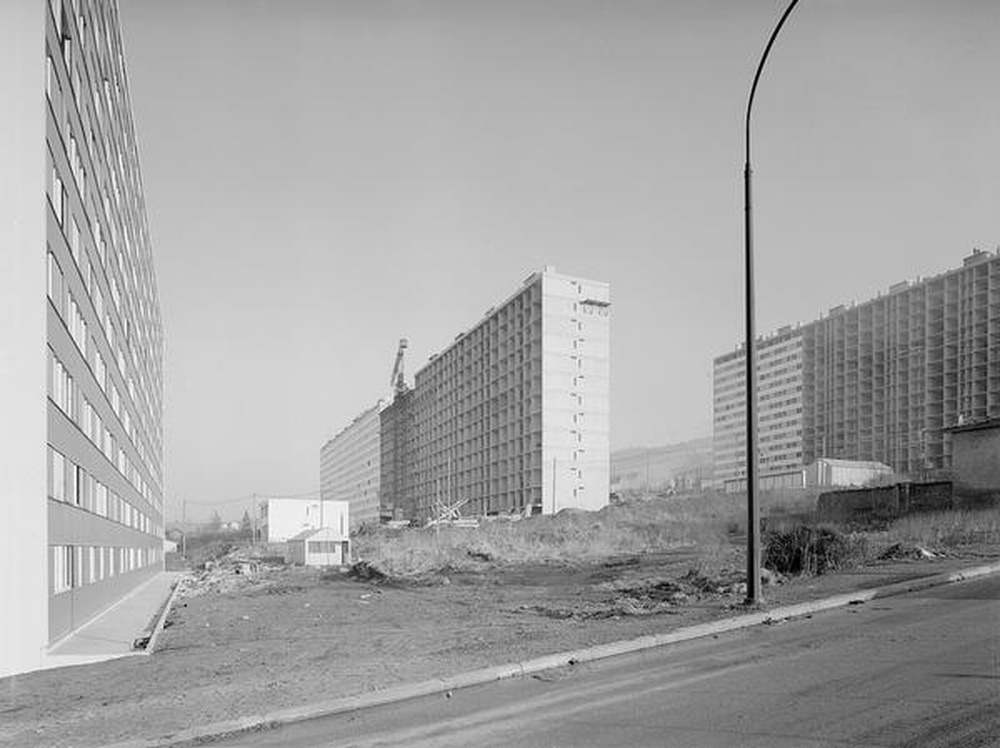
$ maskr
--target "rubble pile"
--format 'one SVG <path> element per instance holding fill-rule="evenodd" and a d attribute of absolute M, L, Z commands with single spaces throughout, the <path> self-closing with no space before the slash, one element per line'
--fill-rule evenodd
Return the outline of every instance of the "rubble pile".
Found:
<path fill-rule="evenodd" d="M 897 542 L 890 546 L 882 553 L 878 557 L 879 560 L 920 559 L 932 559 L 938 557 L 939 554 L 917 545 L 913 545 L 901 542 Z"/>
<path fill-rule="evenodd" d="M 266 564 L 249 556 L 246 549 L 237 549 L 229 552 L 217 559 L 206 561 L 203 570 L 194 572 L 180 580 L 178 596 L 183 597 L 195 597 L 212 594 L 230 594 L 241 590 L 260 581 L 270 571 L 281 566 Z"/>
<path fill-rule="evenodd" d="M 683 605 L 708 599 L 741 598 L 747 593 L 744 573 L 736 570 L 723 570 L 716 576 L 708 576 L 692 569 L 682 576 L 674 578 L 657 577 L 620 579 L 599 586 L 611 594 L 603 600 L 578 602 L 568 605 L 522 605 L 517 611 L 534 613 L 552 618 L 580 620 L 666 614 L 676 614 Z M 780 584 L 783 580 L 779 574 L 763 569 L 762 579 L 765 584 Z"/>

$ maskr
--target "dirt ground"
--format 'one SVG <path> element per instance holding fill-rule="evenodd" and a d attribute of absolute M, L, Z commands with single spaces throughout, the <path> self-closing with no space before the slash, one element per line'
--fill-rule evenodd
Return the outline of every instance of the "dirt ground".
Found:
<path fill-rule="evenodd" d="M 682 551 L 581 565 L 490 566 L 441 576 L 420 584 L 399 584 L 303 569 L 262 569 L 255 577 L 218 569 L 190 587 L 173 608 L 154 655 L 33 673 L 0 680 L 0 744 L 15 746 L 96 746 L 132 738 L 164 736 L 191 726 L 384 688 L 394 685 L 672 629 L 740 612 L 742 597 L 739 550 L 708 565 L 696 553 Z M 797 578 L 764 589 L 770 607 L 957 569 L 1000 558 L 1000 547 L 981 547 L 940 557 L 890 559 L 849 572 Z"/>

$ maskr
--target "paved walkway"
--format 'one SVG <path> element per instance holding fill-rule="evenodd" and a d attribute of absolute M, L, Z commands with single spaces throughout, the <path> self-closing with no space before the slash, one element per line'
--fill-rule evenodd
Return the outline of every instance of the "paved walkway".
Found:
<path fill-rule="evenodd" d="M 170 594 L 176 581 L 182 575 L 177 572 L 162 572 L 153 577 L 102 613 L 58 643 L 43 656 L 43 669 L 96 662 L 125 656 L 145 654 L 132 648 L 133 641 L 145 631 Z"/>

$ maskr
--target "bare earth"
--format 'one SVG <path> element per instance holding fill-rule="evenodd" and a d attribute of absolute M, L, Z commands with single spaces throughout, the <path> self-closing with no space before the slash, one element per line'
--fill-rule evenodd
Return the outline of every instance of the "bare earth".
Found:
<path fill-rule="evenodd" d="M 711 572 L 691 571 L 704 567 L 694 553 L 678 551 L 577 566 L 536 565 L 503 568 L 484 564 L 481 571 L 456 573 L 425 585 L 404 585 L 354 580 L 340 574 L 321 575 L 306 569 L 274 569 L 252 578 L 217 575 L 177 601 L 154 655 L 35 673 L 0 680 L 0 744 L 15 746 L 96 746 L 132 738 L 165 736 L 187 727 L 354 694 L 566 650 L 661 632 L 740 612 L 739 553 L 713 561 Z M 793 579 L 765 590 L 768 606 L 797 602 L 953 570 L 1000 558 L 1000 547 L 968 549 L 940 558 L 891 560 L 848 572 Z"/>

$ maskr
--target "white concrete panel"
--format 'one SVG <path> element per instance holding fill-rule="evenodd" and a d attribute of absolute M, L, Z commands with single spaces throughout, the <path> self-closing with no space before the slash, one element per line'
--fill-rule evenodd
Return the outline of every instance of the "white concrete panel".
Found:
<path fill-rule="evenodd" d="M 0 631 L 0 677 L 41 667 L 48 628 L 48 571 L 46 486 L 45 239 L 44 142 L 44 16 L 48 4 L 34 0 L 6 0 L 0 3 L 0 101 L 4 102 L 0 123 L 0 414 L 0 472 L 6 520 L 0 524 L 0 603 L 4 613 Z"/>

